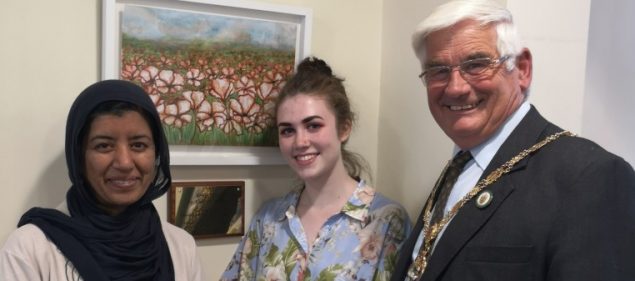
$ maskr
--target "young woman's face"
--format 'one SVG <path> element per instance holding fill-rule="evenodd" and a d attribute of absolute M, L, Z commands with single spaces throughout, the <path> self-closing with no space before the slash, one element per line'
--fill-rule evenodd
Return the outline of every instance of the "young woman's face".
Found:
<path fill-rule="evenodd" d="M 326 101 L 318 96 L 300 94 L 286 98 L 279 106 L 277 113 L 277 122 L 279 138 L 279 145 L 282 155 L 299 177 L 305 181 L 324 179 L 328 177 L 336 167 L 344 169 L 342 164 L 341 145 L 348 138 L 350 130 L 339 132 L 335 116 Z"/>
<path fill-rule="evenodd" d="M 127 111 L 121 116 L 107 114 L 96 117 L 90 125 L 90 129 L 85 141 L 85 177 L 93 190 L 102 209 L 106 210 L 109 214 L 114 215 L 121 213 L 125 208 L 139 200 L 145 193 L 155 176 L 155 146 L 150 127 L 140 113 L 133 111 Z"/>

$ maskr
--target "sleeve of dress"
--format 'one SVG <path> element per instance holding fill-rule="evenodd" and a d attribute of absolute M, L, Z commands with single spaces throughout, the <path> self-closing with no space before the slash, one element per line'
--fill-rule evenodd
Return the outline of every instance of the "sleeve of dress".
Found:
<path fill-rule="evenodd" d="M 7 281 L 11 280 L 22 281 L 31 281 L 40 280 L 40 274 L 32 264 L 31 260 L 28 255 L 24 255 L 24 251 L 28 249 L 23 246 L 28 246 L 29 243 L 23 243 L 22 239 L 18 233 L 15 230 L 9 237 L 2 248 L 0 250 L 0 281 Z"/>
<path fill-rule="evenodd" d="M 385 234 L 378 262 L 377 271 L 374 276 L 373 280 L 380 281 L 390 280 L 390 279 L 398 258 L 400 250 L 411 230 L 412 226 L 408 215 L 404 208 L 397 204 L 394 203 L 393 210 L 386 218 Z"/>
<path fill-rule="evenodd" d="M 259 243 L 261 235 L 261 223 L 262 217 L 261 212 L 258 212 L 252 219 L 248 230 L 242 238 L 224 273 L 221 276 L 220 281 L 246 280 L 254 280 L 258 262 L 258 255 Z"/>

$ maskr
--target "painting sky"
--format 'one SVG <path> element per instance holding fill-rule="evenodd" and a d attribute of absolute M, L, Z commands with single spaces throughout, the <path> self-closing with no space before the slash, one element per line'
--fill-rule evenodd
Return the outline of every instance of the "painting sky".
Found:
<path fill-rule="evenodd" d="M 244 43 L 283 50 L 295 50 L 297 34 L 296 24 L 226 16 L 193 12 L 145 7 L 141 6 L 127 5 L 122 14 L 122 25 L 121 29 L 124 34 L 143 40 L 157 40 L 174 39 L 187 41 L 192 40 L 210 40 L 214 42 L 223 42 Z"/>

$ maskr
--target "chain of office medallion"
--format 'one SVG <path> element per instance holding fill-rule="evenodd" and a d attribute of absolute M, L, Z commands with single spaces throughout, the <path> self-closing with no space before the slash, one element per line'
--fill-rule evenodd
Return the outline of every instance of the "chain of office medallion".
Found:
<path fill-rule="evenodd" d="M 431 210 L 431 201 L 429 200 L 426 205 L 425 214 L 423 218 L 424 228 L 423 226 L 424 240 L 421 247 L 424 247 L 415 260 L 415 270 L 418 271 L 417 278 L 421 275 L 427 265 L 427 257 L 433 242 L 437 237 L 439 233 L 445 226 L 456 214 L 462 207 L 485 187 L 497 181 L 503 175 L 507 173 L 521 160 L 530 154 L 562 136 L 574 136 L 574 134 L 568 131 L 564 131 L 551 135 L 529 148 L 524 150 L 492 172 L 485 178 L 479 181 L 475 187 L 458 202 L 452 208 L 439 222 L 430 227 Z"/>

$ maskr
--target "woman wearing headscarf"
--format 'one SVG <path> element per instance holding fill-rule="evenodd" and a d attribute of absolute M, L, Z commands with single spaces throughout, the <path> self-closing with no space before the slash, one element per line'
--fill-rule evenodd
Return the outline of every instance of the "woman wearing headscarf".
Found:
<path fill-rule="evenodd" d="M 24 214 L 18 223 L 19 228 L 12 233 L 0 251 L 0 280 L 202 280 L 202 273 L 193 238 L 186 231 L 161 221 L 152 201 L 161 196 L 168 190 L 171 183 L 168 145 L 163 133 L 160 119 L 152 101 L 142 88 L 130 82 L 117 80 L 108 80 L 95 83 L 84 90 L 77 98 L 71 108 L 67 119 L 65 149 L 70 180 L 72 184 L 63 203 L 55 209 L 33 208 Z"/>

